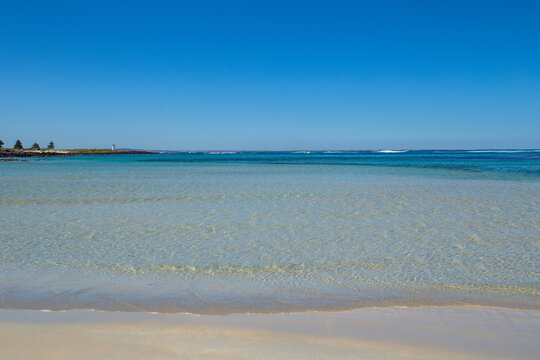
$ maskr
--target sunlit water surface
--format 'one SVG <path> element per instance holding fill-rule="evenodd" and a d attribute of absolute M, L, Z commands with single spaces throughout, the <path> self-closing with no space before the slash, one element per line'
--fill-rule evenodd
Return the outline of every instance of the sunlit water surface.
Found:
<path fill-rule="evenodd" d="M 0 163 L 0 308 L 45 309 L 57 310 L 86 308 L 105 310 L 212 313 L 339 310 L 366 306 L 476 304 L 540 309 L 540 151 L 489 152 L 411 151 L 402 153 L 353 152 L 188 154 L 101 156 L 37 159 L 21 162 Z"/>

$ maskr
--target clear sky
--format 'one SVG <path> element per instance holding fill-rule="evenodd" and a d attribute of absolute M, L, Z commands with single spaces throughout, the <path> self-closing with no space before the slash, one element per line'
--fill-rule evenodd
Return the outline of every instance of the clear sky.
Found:
<path fill-rule="evenodd" d="M 60 147 L 108 147 L 114 142 L 119 147 L 158 149 L 246 149 L 254 150 L 407 148 L 540 148 L 540 1 L 292 1 L 94 1 L 41 1 L 1 0 L 0 5 L 0 138 L 10 147 L 19 137 L 27 147 L 36 141 L 43 145 L 52 139 Z"/>

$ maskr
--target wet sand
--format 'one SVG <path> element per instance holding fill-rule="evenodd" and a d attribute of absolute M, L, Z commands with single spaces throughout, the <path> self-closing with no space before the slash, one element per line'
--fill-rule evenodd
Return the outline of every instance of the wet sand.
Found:
<path fill-rule="evenodd" d="M 0 359 L 7 359 L 179 359 L 397 359 L 494 359 L 535 359 L 540 352 L 540 311 L 503 309 L 482 307 L 436 307 L 394 308 L 371 308 L 337 313 L 323 312 L 260 315 L 246 314 L 219 316 L 178 314 L 118 313 L 87 311 L 51 312 L 8 310 L 0 311 Z"/>

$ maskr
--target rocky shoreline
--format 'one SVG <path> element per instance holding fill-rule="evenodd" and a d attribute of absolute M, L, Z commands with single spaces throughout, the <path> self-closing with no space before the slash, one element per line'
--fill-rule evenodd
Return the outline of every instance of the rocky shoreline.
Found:
<path fill-rule="evenodd" d="M 66 156 L 89 155 L 124 155 L 147 154 L 155 154 L 154 152 L 135 150 L 118 150 L 114 151 L 110 150 L 39 150 L 26 150 L 4 149 L 0 149 L 0 161 L 9 161 L 5 158 L 17 158 L 40 157 L 62 157 Z"/>

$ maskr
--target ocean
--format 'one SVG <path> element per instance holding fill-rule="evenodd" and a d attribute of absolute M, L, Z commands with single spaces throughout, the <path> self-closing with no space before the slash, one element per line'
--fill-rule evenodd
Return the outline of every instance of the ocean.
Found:
<path fill-rule="evenodd" d="M 540 150 L 386 151 L 215 152 L 169 153 L 150 155 L 117 155 L 34 158 L 25 161 L 0 163 L 0 309 L 141 311 L 207 314 L 333 311 L 376 306 L 441 306 L 461 304 L 498 306 L 522 309 L 540 309 Z"/>

